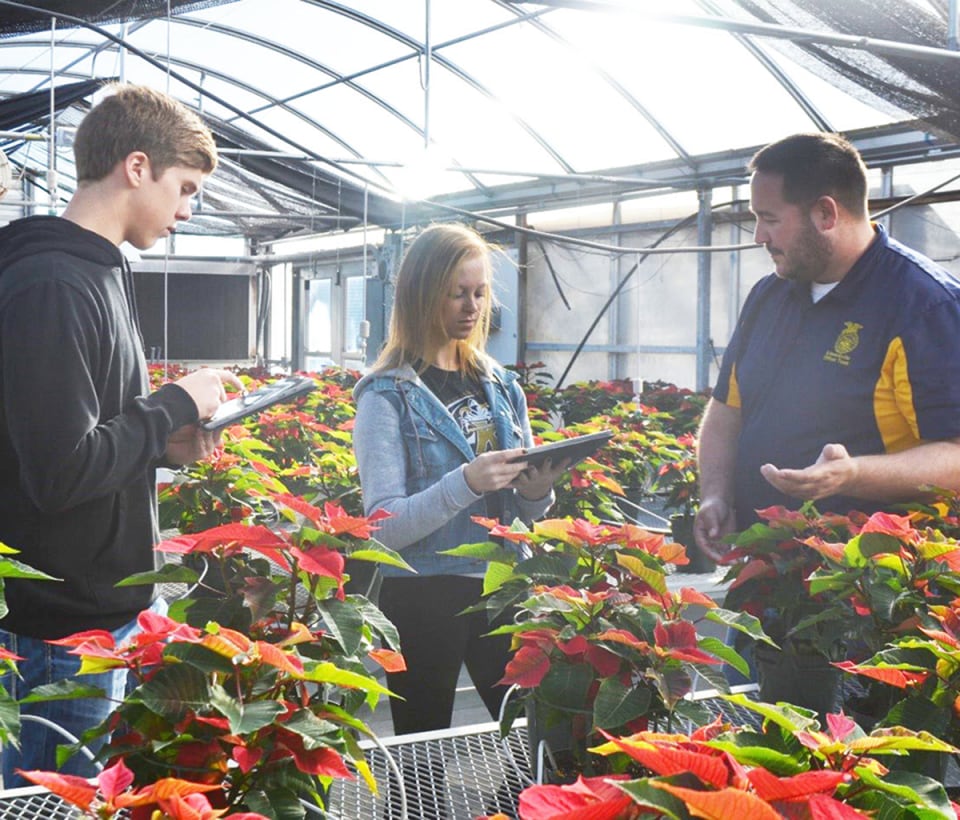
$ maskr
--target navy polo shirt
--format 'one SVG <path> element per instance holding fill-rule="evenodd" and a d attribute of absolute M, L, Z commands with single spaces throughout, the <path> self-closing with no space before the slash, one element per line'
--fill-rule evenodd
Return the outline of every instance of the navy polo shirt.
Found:
<path fill-rule="evenodd" d="M 781 494 L 760 475 L 760 466 L 769 462 L 781 468 L 803 468 L 814 463 L 826 443 L 842 443 L 852 455 L 892 453 L 926 441 L 960 437 L 960 281 L 929 260 L 895 241 L 878 225 L 875 240 L 842 280 L 817 303 L 812 303 L 809 284 L 788 282 L 772 274 L 756 284 L 746 300 L 735 333 L 725 353 L 714 398 L 740 408 L 742 427 L 737 449 L 735 491 L 738 529 L 757 521 L 754 511 L 777 503 L 796 509 L 801 501 Z M 820 512 L 874 511 L 878 506 L 861 499 L 833 496 L 815 502 Z"/>

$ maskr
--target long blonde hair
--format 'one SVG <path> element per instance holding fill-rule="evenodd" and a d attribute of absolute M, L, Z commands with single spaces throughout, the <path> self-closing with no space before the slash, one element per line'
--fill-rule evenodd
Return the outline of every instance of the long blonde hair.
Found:
<path fill-rule="evenodd" d="M 424 367 L 432 363 L 439 349 L 449 341 L 442 323 L 441 306 L 453 289 L 456 270 L 464 259 L 474 256 L 480 259 L 484 267 L 488 290 L 479 319 L 468 338 L 456 341 L 458 366 L 461 372 L 476 376 L 487 373 L 489 360 L 485 351 L 493 303 L 491 254 L 493 247 L 474 230 L 461 224 L 436 224 L 425 229 L 409 246 L 396 277 L 394 301 L 387 342 L 371 369 L 379 371 L 422 362 Z"/>

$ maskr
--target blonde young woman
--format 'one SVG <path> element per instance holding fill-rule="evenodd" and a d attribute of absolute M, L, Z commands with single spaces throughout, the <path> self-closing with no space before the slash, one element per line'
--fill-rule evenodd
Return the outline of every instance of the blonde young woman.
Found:
<path fill-rule="evenodd" d="M 379 606 L 399 630 L 407 671 L 389 675 L 388 686 L 404 699 L 389 701 L 397 734 L 446 728 L 450 726 L 457 677 L 463 661 L 491 716 L 496 717 L 504 687 L 496 685 L 508 660 L 509 641 L 503 637 L 483 637 L 490 627 L 485 613 L 457 614 L 481 598 L 484 563 L 438 554 L 461 544 L 488 540 L 488 531 L 471 520 L 472 516 L 492 517 L 508 524 L 518 517 L 529 522 L 543 515 L 554 501 L 552 486 L 567 465 L 545 463 L 539 470 L 517 458 L 532 442 L 525 397 L 517 380 L 484 352 L 491 314 L 491 247 L 473 230 L 461 225 L 434 225 L 422 232 L 410 246 L 397 276 L 389 338 L 371 373 L 357 384 L 354 394 L 358 405 L 354 438 L 366 513 L 383 508 L 392 515 L 380 522 L 379 540 L 400 551 L 418 575 L 385 567 Z"/>

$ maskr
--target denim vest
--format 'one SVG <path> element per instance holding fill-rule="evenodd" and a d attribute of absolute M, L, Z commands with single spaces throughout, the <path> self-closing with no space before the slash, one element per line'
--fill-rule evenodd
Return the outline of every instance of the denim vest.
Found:
<path fill-rule="evenodd" d="M 409 366 L 369 375 L 356 385 L 356 397 L 368 389 L 384 395 L 398 412 L 406 465 L 405 494 L 411 496 L 438 482 L 444 475 L 473 460 L 476 456 L 455 419 Z M 440 555 L 436 552 L 464 544 L 490 540 L 488 529 L 471 521 L 471 516 L 488 516 L 486 499 L 482 498 L 459 512 L 438 530 L 402 549 L 402 557 L 422 575 L 457 574 L 483 574 L 486 562 Z M 498 367 L 480 381 L 490 408 L 500 450 L 532 445 L 532 441 L 526 416 L 526 400 L 515 374 Z M 511 523 L 519 514 L 515 490 L 500 490 L 504 523 Z M 402 576 L 410 574 L 403 570 L 381 565 L 383 576 Z M 383 448 L 391 447 L 391 443 L 383 442 Z"/>

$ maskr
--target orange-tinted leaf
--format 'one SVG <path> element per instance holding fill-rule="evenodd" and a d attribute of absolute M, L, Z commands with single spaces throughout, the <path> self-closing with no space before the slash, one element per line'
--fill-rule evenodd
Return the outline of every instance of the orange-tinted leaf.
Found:
<path fill-rule="evenodd" d="M 849 805 L 826 795 L 815 795 L 810 798 L 807 808 L 809 820 L 862 820 L 866 815 Z"/>
<path fill-rule="evenodd" d="M 730 772 L 723 760 L 711 750 L 699 751 L 664 745 L 635 744 L 612 738 L 613 743 L 637 761 L 657 774 L 665 776 L 688 772 L 693 774 L 706 784 L 718 788 L 726 786 L 730 780 Z"/>
<path fill-rule="evenodd" d="M 827 770 L 803 772 L 791 777 L 780 778 L 759 767 L 748 772 L 747 776 L 758 796 L 769 802 L 805 800 L 815 794 L 832 794 L 838 785 L 850 778 L 846 773 Z"/>
<path fill-rule="evenodd" d="M 550 665 L 548 656 L 534 646 L 523 646 L 518 650 L 507 664 L 504 675 L 498 683 L 509 686 L 515 684 L 523 688 L 531 688 L 539 685 L 549 670 Z"/>
<path fill-rule="evenodd" d="M 257 641 L 254 646 L 261 660 L 269 665 L 295 676 L 303 675 L 303 663 L 298 656 L 289 654 L 273 644 L 263 641 Z"/>
<path fill-rule="evenodd" d="M 82 811 L 87 811 L 97 792 L 97 787 L 89 783 L 86 779 L 76 776 L 51 772 L 33 770 L 29 771 L 17 770 L 20 775 L 31 782 L 43 787 L 72 805 L 79 807 Z"/>
<path fill-rule="evenodd" d="M 833 663 L 838 668 L 880 681 L 898 688 L 902 689 L 922 683 L 929 676 L 929 672 L 920 673 L 890 668 L 881 668 L 863 665 L 857 665 L 849 661 Z"/>
<path fill-rule="evenodd" d="M 709 820 L 730 820 L 734 818 L 749 818 L 749 820 L 781 820 L 781 815 L 765 802 L 751 793 L 737 789 L 727 788 L 716 791 L 700 791 L 680 787 L 657 781 L 650 781 L 652 785 L 668 792 L 684 802 L 696 816 Z"/>
<path fill-rule="evenodd" d="M 708 608 L 715 608 L 719 605 L 713 598 L 692 588 L 684 587 L 679 592 L 679 600 L 683 603 L 689 605 L 699 605 Z"/>
<path fill-rule="evenodd" d="M 385 648 L 371 650 L 368 655 L 382 667 L 386 671 L 392 673 L 406 671 L 406 665 L 404 657 L 401 653 Z"/>
<path fill-rule="evenodd" d="M 536 818 L 570 818 L 574 820 L 618 820 L 632 804 L 633 800 L 609 781 L 627 779 L 626 774 L 603 777 L 578 778 L 574 784 L 562 786 L 548 785 L 537 785 L 526 789 L 521 793 L 519 801 L 520 816 L 525 820 Z"/>

